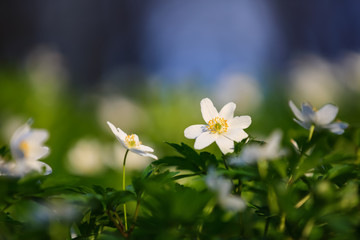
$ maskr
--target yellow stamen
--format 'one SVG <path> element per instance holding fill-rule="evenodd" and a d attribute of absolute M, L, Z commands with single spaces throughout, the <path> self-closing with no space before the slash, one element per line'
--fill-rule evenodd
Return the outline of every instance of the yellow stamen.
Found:
<path fill-rule="evenodd" d="M 215 118 L 210 120 L 207 127 L 211 132 L 212 133 L 216 133 L 220 134 L 226 132 L 227 132 L 228 128 L 227 120 L 226 120 L 223 118 L 219 117 L 215 117 Z"/>
<path fill-rule="evenodd" d="M 138 143 L 135 139 L 135 135 L 133 134 L 129 135 L 128 134 L 125 138 L 126 146 L 127 144 L 128 148 L 133 148 L 137 147 L 141 145 L 141 143 L 139 140 Z"/>
<path fill-rule="evenodd" d="M 19 147 L 19 148 L 23 153 L 25 158 L 26 156 L 27 158 L 29 151 L 30 148 L 29 145 L 26 141 L 21 141 L 23 142 L 20 142 Z"/>

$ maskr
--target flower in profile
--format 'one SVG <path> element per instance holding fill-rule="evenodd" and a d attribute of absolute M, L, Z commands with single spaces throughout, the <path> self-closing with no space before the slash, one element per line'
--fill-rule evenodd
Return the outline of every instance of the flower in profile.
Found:
<path fill-rule="evenodd" d="M 290 100 L 289 105 L 295 116 L 294 121 L 298 123 L 301 126 L 306 129 L 311 130 L 312 127 L 317 130 L 327 129 L 331 132 L 339 135 L 343 133 L 348 126 L 348 124 L 343 122 L 333 122 L 338 112 L 338 107 L 331 104 L 327 104 L 322 107 L 317 111 L 311 104 L 307 103 L 303 103 L 302 106 L 301 111 L 296 107 L 294 103 Z"/>
<path fill-rule="evenodd" d="M 52 171 L 51 167 L 45 163 L 38 160 L 43 158 L 49 154 L 49 148 L 43 145 L 49 136 L 48 131 L 41 129 L 31 129 L 29 124 L 25 124 L 17 129 L 13 135 L 10 142 L 10 148 L 12 156 L 15 161 L 6 162 L 2 161 L 2 173 L 5 175 L 19 176 L 23 176 L 30 172 L 35 171 L 47 175 L 51 173 Z"/>
<path fill-rule="evenodd" d="M 245 201 L 241 198 L 237 196 L 231 194 L 232 186 L 232 184 L 230 180 L 228 180 L 221 176 L 217 176 L 215 170 L 212 168 L 210 168 L 206 177 L 206 183 L 209 189 L 213 191 L 217 194 L 217 196 L 220 206 L 226 210 L 234 212 L 241 211 L 246 207 Z"/>
<path fill-rule="evenodd" d="M 261 160 L 271 160 L 276 159 L 286 154 L 286 150 L 282 149 L 280 145 L 282 136 L 282 134 L 278 129 L 272 133 L 268 139 L 266 139 L 264 145 L 254 144 L 250 144 L 244 147 L 244 148 L 239 156 L 234 157 L 230 159 L 230 164 L 235 165 L 242 165 L 255 163 Z"/>
<path fill-rule="evenodd" d="M 236 107 L 235 103 L 231 102 L 227 104 L 218 112 L 209 98 L 201 99 L 200 105 L 203 118 L 207 124 L 200 124 L 189 126 L 184 132 L 185 137 L 191 139 L 195 139 L 194 149 L 202 149 L 210 145 L 215 141 L 224 155 L 234 151 L 234 141 L 239 142 L 248 137 L 248 134 L 243 130 L 249 127 L 251 123 L 251 119 L 250 116 L 240 116 L 234 117 L 234 112 Z"/>
<path fill-rule="evenodd" d="M 150 153 L 155 151 L 150 147 L 143 145 L 142 144 L 139 140 L 138 136 L 135 134 L 128 135 L 119 128 L 116 128 L 112 123 L 108 122 L 107 123 L 114 134 L 119 141 L 124 147 L 130 151 L 135 153 L 141 156 L 150 157 L 154 159 L 157 159 L 157 155 L 156 157 L 155 155 Z"/>

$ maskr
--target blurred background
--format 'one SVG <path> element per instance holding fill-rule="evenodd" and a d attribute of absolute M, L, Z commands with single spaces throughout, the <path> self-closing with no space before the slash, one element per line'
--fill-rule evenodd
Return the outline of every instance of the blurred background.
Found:
<path fill-rule="evenodd" d="M 0 5 L 0 145 L 8 145 L 13 132 L 30 118 L 34 120 L 33 128 L 45 128 L 51 133 L 47 144 L 51 149 L 51 154 L 44 160 L 52 167 L 54 176 L 80 176 L 83 181 L 100 183 L 114 187 L 120 187 L 120 171 L 125 151 L 105 123 L 110 121 L 127 133 L 137 133 L 144 144 L 153 147 L 158 157 L 174 153 L 164 142 L 184 142 L 192 146 L 193 140 L 184 139 L 183 130 L 191 124 L 203 123 L 200 111 L 200 100 L 205 97 L 211 98 L 218 110 L 226 103 L 232 101 L 237 104 L 236 115 L 251 115 L 253 123 L 246 132 L 260 140 L 275 128 L 287 129 L 298 126 L 294 122 L 287 103 L 291 99 L 299 106 L 301 102 L 308 101 L 318 108 L 327 103 L 332 103 L 340 107 L 338 117 L 353 126 L 359 126 L 360 72 L 360 2 L 355 0 L 300 1 L 264 0 L 220 1 L 203 0 L 183 1 L 167 0 L 127 1 L 69 0 L 55 1 L 35 0 L 31 1 L 1 0 Z M 141 170 L 152 161 L 130 153 L 127 163 L 128 169 Z M 214 145 L 206 149 L 220 155 L 220 151 Z"/>

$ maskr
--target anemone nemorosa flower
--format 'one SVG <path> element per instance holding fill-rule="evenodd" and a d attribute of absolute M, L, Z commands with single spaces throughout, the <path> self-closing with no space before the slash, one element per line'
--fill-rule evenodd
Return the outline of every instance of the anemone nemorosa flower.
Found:
<path fill-rule="evenodd" d="M 48 131 L 41 129 L 31 129 L 29 124 L 25 124 L 17 129 L 11 139 L 10 144 L 10 148 L 12 156 L 15 161 L 6 162 L 4 161 L 1 162 L 1 175 L 19 176 L 23 176 L 30 172 L 35 171 L 46 175 L 50 174 L 52 170 L 50 166 L 38 160 L 48 155 L 50 149 L 42 144 L 47 140 L 49 135 Z"/>
<path fill-rule="evenodd" d="M 189 126 L 184 132 L 185 137 L 191 139 L 195 139 L 194 149 L 202 149 L 210 145 L 215 141 L 224 155 L 234 151 L 234 141 L 239 142 L 249 136 L 243 129 L 249 128 L 251 121 L 250 116 L 240 116 L 234 117 L 234 112 L 236 107 L 235 103 L 231 102 L 227 104 L 218 112 L 209 98 L 201 99 L 200 105 L 203 118 L 207 124 L 200 124 Z"/>
<path fill-rule="evenodd" d="M 241 198 L 237 196 L 231 194 L 232 189 L 232 185 L 231 181 L 221 176 L 217 176 L 215 170 L 212 168 L 210 168 L 206 177 L 206 183 L 209 189 L 215 192 L 217 196 L 220 206 L 226 210 L 235 212 L 240 211 L 242 211 L 246 206 L 245 201 Z"/>
<path fill-rule="evenodd" d="M 317 111 L 311 104 L 307 103 L 303 103 L 302 106 L 301 111 L 296 107 L 294 103 L 290 100 L 289 105 L 295 116 L 294 121 L 298 123 L 298 124 L 306 129 L 310 129 L 313 125 L 316 130 L 320 130 L 325 129 L 329 130 L 331 132 L 339 135 L 343 133 L 348 126 L 348 124 L 343 122 L 333 122 L 338 112 L 338 107 L 331 104 L 327 104 L 322 107 Z"/>
<path fill-rule="evenodd" d="M 239 165 L 250 164 L 255 163 L 260 160 L 271 160 L 276 159 L 282 156 L 286 153 L 284 149 L 282 149 L 280 145 L 282 136 L 282 133 L 278 130 L 272 133 L 269 138 L 265 140 L 265 144 L 261 145 L 257 144 L 250 144 L 244 147 L 244 148 L 239 156 L 234 157 L 229 160 L 231 165 Z"/>
<path fill-rule="evenodd" d="M 139 137 L 135 134 L 128 135 L 119 128 L 116 128 L 112 123 L 108 122 L 107 123 L 118 140 L 124 147 L 130 151 L 135 153 L 141 156 L 150 157 L 154 159 L 159 159 L 154 155 L 149 152 L 154 152 L 154 150 L 150 147 L 144 145 L 139 141 Z"/>

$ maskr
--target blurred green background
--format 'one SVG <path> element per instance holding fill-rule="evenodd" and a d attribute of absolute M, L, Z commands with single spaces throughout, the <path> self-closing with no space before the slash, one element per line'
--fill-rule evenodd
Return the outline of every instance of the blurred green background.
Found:
<path fill-rule="evenodd" d="M 144 144 L 153 147 L 156 155 L 160 158 L 166 154 L 174 155 L 173 151 L 165 142 L 177 143 L 184 142 L 191 146 L 195 141 L 184 138 L 183 130 L 193 124 L 203 124 L 200 109 L 200 100 L 205 97 L 211 98 L 218 110 L 230 100 L 238 104 L 234 115 L 250 115 L 253 122 L 247 131 L 251 136 L 261 140 L 275 129 L 301 128 L 292 120 L 293 116 L 288 106 L 288 102 L 291 98 L 299 107 L 302 101 L 308 101 L 318 108 L 329 102 L 338 105 L 340 110 L 337 118 L 349 123 L 351 127 L 359 127 L 360 106 L 355 103 L 359 101 L 359 88 L 349 86 L 345 83 L 356 83 L 360 78 L 350 74 L 344 75 L 342 79 L 338 79 L 329 63 L 321 62 L 326 69 L 314 65 L 320 63 L 314 60 L 313 64 L 298 65 L 288 79 L 270 78 L 265 89 L 253 79 L 241 75 L 233 76 L 232 80 L 214 89 L 205 89 L 200 85 L 190 83 L 174 85 L 163 85 L 149 81 L 130 88 L 126 86 L 101 87 L 93 91 L 80 91 L 71 87 L 64 74 L 58 71 L 58 66 L 49 66 L 49 61 L 45 64 L 33 63 L 38 67 L 24 69 L 8 68 L 0 69 L 0 145 L 8 145 L 11 137 L 15 130 L 29 119 L 33 119 L 33 127 L 47 129 L 51 135 L 46 144 L 51 148 L 51 153 L 44 161 L 53 168 L 53 177 L 67 178 L 72 175 L 75 181 L 91 184 L 96 183 L 111 187 L 120 188 L 122 163 L 125 151 L 108 127 L 105 121 L 110 121 L 127 133 L 136 133 Z M 128 172 L 143 170 L 152 160 L 130 153 L 127 163 Z M 214 143 L 206 149 L 219 157 L 221 153 Z M 325 84 L 317 86 L 322 76 Z"/>
<path fill-rule="evenodd" d="M 340 107 L 338 118 L 355 127 L 359 126 L 360 105 L 358 104 L 360 92 L 359 18 L 358 11 L 360 5 L 356 0 L 340 4 L 333 0 L 326 3 L 270 1 L 228 1 L 226 5 L 217 1 L 196 0 L 185 4 L 175 1 L 112 1 L 100 2 L 95 0 L 75 1 L 67 0 L 55 3 L 40 0 L 26 3 L 11 0 L 0 3 L 0 145 L 8 144 L 15 130 L 31 118 L 34 122 L 33 127 L 47 129 L 51 135 L 46 144 L 51 148 L 51 153 L 45 160 L 53 169 L 53 176 L 67 178 L 71 175 L 77 181 L 102 184 L 119 188 L 121 183 L 120 176 L 124 150 L 107 126 L 106 121 L 110 121 L 127 133 L 137 133 L 144 144 L 153 147 L 158 157 L 174 153 L 165 142 L 185 143 L 192 145 L 193 141 L 185 138 L 182 131 L 191 124 L 203 123 L 200 111 L 200 100 L 205 97 L 212 99 L 218 110 L 231 100 L 237 104 L 236 115 L 251 115 L 253 122 L 247 132 L 259 140 L 277 128 L 285 130 L 296 126 L 287 103 L 291 98 L 299 107 L 302 101 L 308 101 L 318 108 L 327 103 L 332 103 Z M 141 170 L 149 164 L 150 160 L 130 153 L 128 163 L 129 171 Z M 220 152 L 214 144 L 207 149 L 219 156 Z"/>

